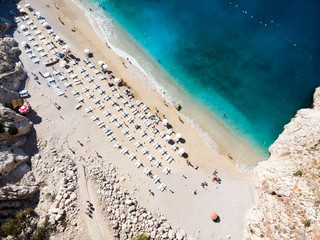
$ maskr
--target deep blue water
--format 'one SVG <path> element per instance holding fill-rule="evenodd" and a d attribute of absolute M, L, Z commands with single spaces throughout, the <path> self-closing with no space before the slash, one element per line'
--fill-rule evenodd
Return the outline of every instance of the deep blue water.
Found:
<path fill-rule="evenodd" d="M 156 61 L 160 59 L 160 63 L 168 72 L 182 89 L 197 102 L 203 105 L 216 116 L 235 133 L 246 138 L 252 143 L 266 151 L 282 131 L 284 125 L 288 123 L 298 109 L 310 106 L 313 92 L 320 82 L 320 2 L 316 0 L 303 1 L 299 0 L 240 0 L 236 2 L 219 0 L 202 0 L 198 1 L 182 0 L 102 0 L 101 4 L 138 43 Z"/>

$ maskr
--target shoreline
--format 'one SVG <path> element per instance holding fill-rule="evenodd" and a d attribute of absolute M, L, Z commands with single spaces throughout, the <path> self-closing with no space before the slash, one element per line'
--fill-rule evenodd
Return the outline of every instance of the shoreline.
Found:
<path fill-rule="evenodd" d="M 106 62 L 116 77 L 122 78 L 127 82 L 131 92 L 135 95 L 134 102 L 138 99 L 142 101 L 154 112 L 158 109 L 160 117 L 164 114 L 176 133 L 181 133 L 186 142 L 177 144 L 184 148 L 189 155 L 187 159 L 195 166 L 200 166 L 197 170 L 186 164 L 186 159 L 178 156 L 164 140 L 157 134 L 152 134 L 150 128 L 145 130 L 151 135 L 174 156 L 175 161 L 169 164 L 161 156 L 158 149 L 157 151 L 140 136 L 140 130 L 135 134 L 136 140 L 130 141 L 121 132 L 123 128 L 117 129 L 109 119 L 103 116 L 102 111 L 96 110 L 92 113 L 84 113 L 87 106 L 95 108 L 96 104 L 91 103 L 81 89 L 85 86 L 92 87 L 93 83 L 89 84 L 83 79 L 84 85 L 63 88 L 65 82 L 55 79 L 65 91 L 65 97 L 58 97 L 53 88 L 45 79 L 41 78 L 40 84 L 33 80 L 29 79 L 26 85 L 31 97 L 27 100 L 43 121 L 34 125 L 38 141 L 44 142 L 48 141 L 50 145 L 58 149 L 61 154 L 68 153 L 72 150 L 81 163 L 102 168 L 107 164 L 113 164 L 128 181 L 120 182 L 124 187 L 130 190 L 137 199 L 152 212 L 162 212 L 175 225 L 185 229 L 189 235 L 196 235 L 201 239 L 210 239 L 214 236 L 224 237 L 229 234 L 236 238 L 241 238 L 246 214 L 248 209 L 254 204 L 254 191 L 251 180 L 251 175 L 238 172 L 235 165 L 206 145 L 195 129 L 186 121 L 182 124 L 174 107 L 170 105 L 166 106 L 161 97 L 150 91 L 146 91 L 142 81 L 132 74 L 130 68 L 124 68 L 121 58 L 99 40 L 84 14 L 77 9 L 73 2 L 60 0 L 54 3 L 62 10 L 57 11 L 54 6 L 46 7 L 47 2 L 39 1 L 34 3 L 36 10 L 41 12 L 52 28 L 71 48 L 74 55 L 81 59 L 81 65 L 85 65 L 82 61 L 85 57 L 83 50 L 89 48 L 95 56 L 90 60 L 96 65 L 99 60 Z M 144 161 L 145 166 L 149 166 L 155 174 L 159 175 L 168 188 L 164 193 L 158 190 L 159 184 L 154 184 L 150 178 L 142 173 L 143 169 L 136 168 L 126 155 L 122 155 L 114 146 L 115 142 L 109 142 L 106 136 L 91 119 L 92 114 L 96 114 L 108 124 L 113 130 L 118 142 L 129 148 L 131 152 L 135 152 L 138 159 Z M 146 159 L 134 145 L 137 140 L 142 141 L 157 159 L 163 159 L 161 168 L 157 168 Z M 221 213 L 222 222 L 218 225 L 213 225 L 208 219 L 208 213 L 213 208 Z M 71 89 L 77 89 L 84 100 L 82 109 L 75 111 L 76 99 L 71 93 Z M 35 66 L 23 50 L 20 58 L 29 74 Z M 213 169 L 217 169 L 222 180 L 222 184 L 211 183 Z M 119 117 L 119 121 L 122 116 L 114 108 L 110 108 L 110 104 L 106 102 L 106 108 Z M 162 168 L 167 165 L 171 167 L 171 173 L 166 175 L 162 172 Z M 26 41 L 24 35 L 16 32 L 18 42 Z M 38 70 L 53 72 L 51 68 L 44 68 L 41 63 Z M 208 189 L 203 189 L 199 184 L 204 181 L 208 182 Z M 107 82 L 100 81 L 96 75 L 97 83 L 104 87 Z M 62 107 L 60 111 L 54 108 L 53 101 Z M 148 189 L 156 192 L 156 196 L 150 196 Z M 97 152 L 100 156 L 97 162 L 93 157 Z M 199 193 L 196 197 L 193 193 L 195 188 Z M 59 64 L 54 66 L 64 72 Z M 98 90 L 91 90 L 100 97 Z M 61 26 L 59 18 L 66 24 Z M 133 131 L 133 125 L 127 127 Z M 190 215 L 195 220 L 189 221 Z M 44 34 L 48 35 L 46 31 L 42 28 Z M 23 0 L 21 4 L 29 3 Z M 76 65 L 73 69 L 78 72 Z M 234 225 L 233 230 L 228 227 Z M 162 128 L 159 123 L 156 127 Z M 190 209 L 188 213 L 183 210 Z M 85 146 L 80 146 L 79 141 Z M 118 88 L 122 92 L 124 88 Z"/>
<path fill-rule="evenodd" d="M 108 19 L 108 35 L 96 18 L 92 16 L 92 12 L 97 11 L 102 11 L 99 7 L 91 12 L 79 2 L 72 0 L 84 13 L 98 37 L 109 45 L 114 52 L 121 57 L 123 62 L 127 65 L 129 71 L 137 77 L 143 80 L 143 84 L 151 91 L 162 98 L 173 106 L 178 103 L 182 104 L 183 108 L 178 114 L 184 117 L 193 127 L 207 144 L 209 146 L 235 164 L 239 171 L 245 173 L 250 173 L 255 166 L 260 162 L 269 159 L 267 155 L 259 146 L 255 146 L 249 139 L 241 138 L 240 135 L 234 133 L 219 120 L 217 116 L 210 112 L 203 106 L 195 102 L 185 93 L 171 80 L 172 76 L 160 65 L 151 58 L 141 47 L 135 40 L 128 36 L 128 34 L 118 23 L 114 23 L 113 19 Z M 128 43 L 129 47 L 125 50 L 114 45 L 108 37 L 113 32 L 122 41 L 117 43 L 121 45 Z M 130 64 L 128 64 L 127 57 L 135 68 L 130 68 Z M 138 55 L 138 61 L 134 56 Z M 143 69 L 147 65 L 147 70 Z"/>

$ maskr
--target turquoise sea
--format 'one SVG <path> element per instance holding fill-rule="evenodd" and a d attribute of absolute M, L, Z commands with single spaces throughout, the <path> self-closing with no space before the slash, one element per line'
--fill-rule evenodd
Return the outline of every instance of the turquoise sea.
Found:
<path fill-rule="evenodd" d="M 311 106 L 313 92 L 320 82 L 320 2 L 316 0 L 303 1 L 299 0 L 241 0 L 237 1 L 209 0 L 194 1 L 188 0 L 100 0 L 75 0 L 87 9 L 91 8 L 91 13 L 113 45 L 121 48 L 121 36 L 114 36 L 115 33 L 108 31 L 110 24 L 117 26 L 157 65 L 167 73 L 172 81 L 193 101 L 202 106 L 216 117 L 232 132 L 249 143 L 256 149 L 267 156 L 268 148 L 277 138 L 297 110 Z M 139 60 L 139 56 L 132 56 Z"/>

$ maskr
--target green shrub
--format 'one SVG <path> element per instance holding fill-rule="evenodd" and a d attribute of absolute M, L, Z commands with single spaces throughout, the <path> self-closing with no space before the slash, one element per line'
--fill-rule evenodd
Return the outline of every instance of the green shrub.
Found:
<path fill-rule="evenodd" d="M 0 228 L 1 232 L 2 232 L 6 235 L 10 235 L 16 237 L 17 237 L 21 234 L 22 230 L 23 224 L 20 223 L 17 219 L 13 218 L 9 218 L 2 224 Z"/>
<path fill-rule="evenodd" d="M 302 176 L 302 174 L 303 174 L 301 170 L 299 170 L 292 175 L 297 176 Z"/>
<path fill-rule="evenodd" d="M 4 124 L 5 123 L 0 123 L 0 134 L 4 132 L 5 131 Z"/>
<path fill-rule="evenodd" d="M 304 221 L 303 222 L 304 226 L 306 227 L 310 227 L 311 221 L 312 220 L 306 220 Z"/>
<path fill-rule="evenodd" d="M 67 223 L 66 216 L 64 213 L 59 219 L 58 221 L 63 228 L 64 230 L 67 226 Z"/>
<path fill-rule="evenodd" d="M 141 233 L 139 234 L 133 238 L 131 239 L 134 240 L 150 240 L 151 238 L 144 233 Z"/>
<path fill-rule="evenodd" d="M 44 240 L 49 238 L 50 234 L 51 233 L 55 231 L 56 231 L 56 226 L 51 227 L 51 225 L 50 227 L 47 220 L 46 220 L 43 226 L 38 227 L 33 234 L 31 238 L 31 240 Z"/>
<path fill-rule="evenodd" d="M 16 126 L 12 125 L 10 125 L 8 129 L 8 133 L 11 135 L 15 135 L 18 134 L 18 128 L 17 130 Z"/>

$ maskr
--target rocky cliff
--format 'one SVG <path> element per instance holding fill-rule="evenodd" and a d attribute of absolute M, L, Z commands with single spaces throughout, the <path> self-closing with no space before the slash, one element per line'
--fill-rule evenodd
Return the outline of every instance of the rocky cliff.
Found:
<path fill-rule="evenodd" d="M 257 190 L 257 206 L 248 214 L 247 225 L 245 229 L 245 239 L 320 239 L 320 138 L 320 88 L 317 88 L 314 94 L 314 103 L 312 108 L 299 110 L 294 118 L 285 127 L 283 132 L 275 142 L 269 149 L 271 155 L 268 161 L 262 162 L 254 169 L 254 179 Z"/>

